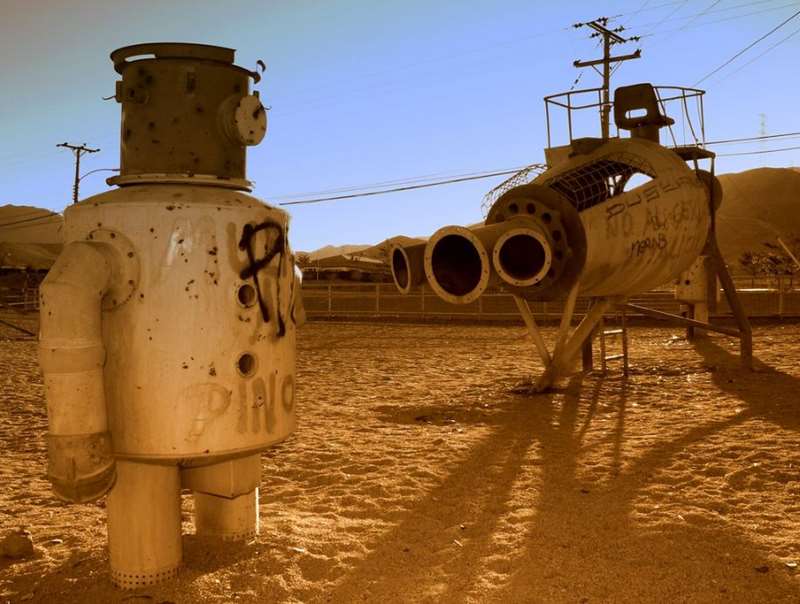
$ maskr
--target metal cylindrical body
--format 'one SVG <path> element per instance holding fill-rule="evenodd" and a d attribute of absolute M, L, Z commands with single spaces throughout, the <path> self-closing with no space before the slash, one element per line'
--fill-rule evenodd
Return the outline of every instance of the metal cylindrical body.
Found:
<path fill-rule="evenodd" d="M 535 181 L 553 182 L 564 176 L 559 170 L 580 170 L 582 165 L 605 161 L 628 162 L 650 177 L 650 181 L 611 197 L 602 203 L 580 210 L 580 216 L 586 235 L 586 261 L 580 277 L 580 294 L 590 296 L 629 295 L 651 289 L 672 280 L 690 265 L 702 251 L 708 235 L 711 208 L 708 189 L 694 171 L 674 152 L 655 143 L 644 140 L 627 139 L 623 141 L 612 141 L 587 156 L 585 164 L 568 163 L 542 175 Z"/>
<path fill-rule="evenodd" d="M 292 307 L 298 293 L 292 259 L 285 242 L 287 215 L 244 193 L 214 187 L 181 185 L 139 185 L 106 192 L 67 209 L 65 219 L 65 241 L 100 241 L 118 251 L 117 286 L 106 296 L 103 314 L 103 340 L 107 353 L 104 374 L 110 428 L 117 457 L 181 461 L 187 458 L 212 458 L 258 451 L 286 438 L 294 429 L 294 382 L 295 328 Z M 275 252 L 263 267 L 258 262 Z"/>
<path fill-rule="evenodd" d="M 454 304 L 466 304 L 475 300 L 490 286 L 502 282 L 511 287 L 518 288 L 539 284 L 550 276 L 554 279 L 561 275 L 553 267 L 553 251 L 556 247 L 548 226 L 541 218 L 530 216 L 514 216 L 496 223 L 470 227 L 454 226 L 442 227 L 431 236 L 424 248 L 423 267 L 430 287 L 441 299 Z M 405 257 L 413 257 L 414 247 L 403 250 Z"/>
<path fill-rule="evenodd" d="M 675 152 L 650 141 L 636 139 L 610 140 L 588 153 L 580 154 L 539 175 L 529 193 L 532 202 L 542 195 L 541 189 L 548 189 L 548 196 L 561 197 L 562 208 L 571 207 L 570 212 L 562 212 L 568 252 L 564 257 L 570 281 L 580 278 L 580 296 L 625 296 L 648 290 L 671 281 L 691 264 L 704 247 L 710 223 L 711 196 L 714 186 L 705 173 L 697 174 Z M 509 191 L 494 204 L 487 221 L 506 214 L 510 201 L 521 208 L 527 207 L 525 196 L 532 184 Z M 552 291 L 563 293 L 566 289 L 560 281 L 552 287 L 526 288 L 520 293 L 530 299 L 548 299 Z M 627 186 L 629 179 L 637 176 L 648 182 Z M 570 227 L 576 217 L 568 218 L 572 211 L 580 222 Z M 576 246 L 574 240 L 585 239 Z"/>
<path fill-rule="evenodd" d="M 425 282 L 424 259 L 426 243 L 419 243 L 407 246 L 396 244 L 392 245 L 389 252 L 390 268 L 395 285 L 401 293 L 408 294 L 412 289 L 421 285 Z"/>

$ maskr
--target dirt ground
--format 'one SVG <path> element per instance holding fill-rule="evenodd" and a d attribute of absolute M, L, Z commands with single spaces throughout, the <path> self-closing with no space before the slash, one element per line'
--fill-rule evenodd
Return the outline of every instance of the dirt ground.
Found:
<path fill-rule="evenodd" d="M 20 561 L 0 560 L 0 602 L 504 602 L 800 602 L 800 325 L 763 326 L 755 328 L 756 373 L 740 370 L 736 342 L 719 336 L 690 345 L 677 327 L 631 329 L 631 375 L 577 375 L 552 393 L 533 395 L 516 386 L 539 366 L 531 344 L 519 327 L 312 323 L 302 328 L 298 353 L 298 431 L 292 438 L 264 455 L 261 495 L 262 532 L 255 542 L 239 545 L 203 541 L 192 535 L 191 498 L 184 497 L 184 568 L 175 582 L 134 592 L 119 592 L 110 586 L 103 503 L 69 507 L 55 500 L 44 477 L 46 416 L 35 342 L 0 330 L 0 537 L 23 528 L 30 532 L 36 555 Z"/>

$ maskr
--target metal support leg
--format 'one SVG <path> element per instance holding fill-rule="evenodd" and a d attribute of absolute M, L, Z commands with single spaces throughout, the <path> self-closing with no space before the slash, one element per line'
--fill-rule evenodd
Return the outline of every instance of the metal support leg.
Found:
<path fill-rule="evenodd" d="M 261 462 L 260 453 L 205 466 L 185 468 L 182 473 L 183 486 L 194 491 L 195 507 L 195 528 L 198 535 L 222 538 L 226 540 L 248 540 L 254 538 L 259 532 L 258 497 L 258 488 L 261 472 Z"/>
<path fill-rule="evenodd" d="M 514 295 L 513 297 L 523 319 L 533 340 L 542 361 L 545 367 L 549 366 L 551 362 L 551 358 L 545 342 L 528 304 L 524 298 Z"/>
<path fill-rule="evenodd" d="M 602 319 L 604 314 L 617 302 L 610 299 L 603 298 L 593 305 L 570 336 L 566 340 L 558 354 L 554 353 L 552 362 L 547 368 L 536 384 L 536 391 L 542 391 L 550 387 L 562 372 L 565 371 Z M 564 321 L 562 316 L 562 326 Z"/>
<path fill-rule="evenodd" d="M 717 245 L 713 238 L 710 246 L 716 272 L 720 280 L 729 305 L 735 317 L 739 329 L 741 364 L 747 369 L 752 369 L 752 332 L 749 320 L 739 297 L 726 265 Z"/>
<path fill-rule="evenodd" d="M 163 465 L 116 460 L 117 480 L 107 499 L 108 533 L 112 583 L 123 589 L 136 589 L 175 577 L 182 560 L 181 516 L 180 505 L 180 473 L 177 465 Z"/>

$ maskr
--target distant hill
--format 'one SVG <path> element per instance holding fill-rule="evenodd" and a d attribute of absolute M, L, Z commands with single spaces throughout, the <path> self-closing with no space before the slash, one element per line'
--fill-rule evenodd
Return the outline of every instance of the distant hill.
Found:
<path fill-rule="evenodd" d="M 0 267 L 43 269 L 47 269 L 55 262 L 63 243 L 63 216 L 48 210 L 28 206 L 0 205 Z"/>
<path fill-rule="evenodd" d="M 384 261 L 387 256 L 389 247 L 394 243 L 399 243 L 402 245 L 408 245 L 424 241 L 426 239 L 409 237 L 402 235 L 398 235 L 385 240 L 377 244 L 371 245 L 365 245 L 349 244 L 338 246 L 328 245 L 308 253 L 311 260 L 316 261 L 328 258 L 347 255 L 354 255 Z"/>
<path fill-rule="evenodd" d="M 369 248 L 370 245 L 347 244 L 339 246 L 327 245 L 311 252 L 307 252 L 311 260 L 315 261 L 334 256 L 338 256 L 346 254 L 351 254 Z"/>
<path fill-rule="evenodd" d="M 740 268 L 738 260 L 744 252 L 765 253 L 769 251 L 765 243 L 776 244 L 778 236 L 786 243 L 800 236 L 800 171 L 796 168 L 759 168 L 738 173 L 722 174 L 719 179 L 723 189 L 723 201 L 717 213 L 717 236 L 721 252 L 732 268 Z"/>

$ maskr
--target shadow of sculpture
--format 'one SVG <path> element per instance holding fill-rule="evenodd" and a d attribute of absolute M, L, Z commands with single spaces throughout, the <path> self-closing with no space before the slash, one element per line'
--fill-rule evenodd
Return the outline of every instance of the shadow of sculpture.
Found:
<path fill-rule="evenodd" d="M 627 381 L 616 382 L 602 377 L 576 377 L 564 391 L 530 396 L 507 394 L 501 409 L 490 420 L 478 415 L 471 418 L 492 427 L 491 433 L 476 445 L 425 498 L 416 502 L 333 589 L 326 601 L 385 600 L 407 602 L 528 601 L 707 601 L 748 598 L 753 601 L 790 601 L 796 594 L 796 583 L 784 568 L 768 572 L 770 562 L 758 545 L 724 522 L 688 515 L 651 523 L 641 520 L 636 501 L 650 497 L 649 507 L 659 508 L 660 502 L 647 490 L 659 481 L 658 473 L 685 449 L 759 414 L 769 414 L 769 405 L 755 400 L 741 412 L 685 429 L 676 438 L 655 439 L 645 452 L 625 465 L 626 417 L 629 395 Z M 584 443 L 602 400 L 605 413 L 615 414 L 605 441 L 609 452 L 603 480 L 589 480 L 580 459 L 589 446 Z M 453 413 L 452 407 L 429 406 L 425 413 L 430 417 Z"/>

